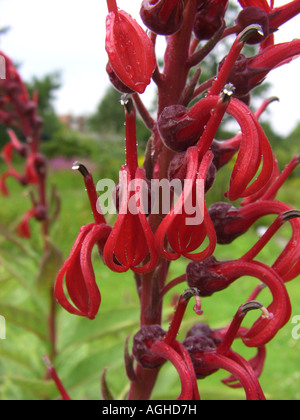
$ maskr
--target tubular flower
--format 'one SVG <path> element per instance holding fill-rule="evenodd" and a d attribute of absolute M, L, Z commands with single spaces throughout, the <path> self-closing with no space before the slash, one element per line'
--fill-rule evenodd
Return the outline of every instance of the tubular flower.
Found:
<path fill-rule="evenodd" d="M 57 276 L 54 289 L 54 295 L 58 303 L 69 312 L 73 314 L 86 317 L 90 319 L 94 319 L 99 309 L 101 301 L 101 296 L 95 278 L 92 262 L 92 251 L 94 246 L 97 245 L 101 255 L 105 243 L 111 232 L 111 227 L 105 223 L 105 219 L 97 210 L 97 195 L 91 174 L 87 170 L 83 165 L 77 164 L 74 166 L 83 174 L 85 183 L 90 200 L 95 220 L 95 222 L 82 227 L 69 256 L 63 265 Z M 64 289 L 64 280 L 66 284 L 67 293 Z"/>
<path fill-rule="evenodd" d="M 259 374 L 258 363 L 254 360 L 248 362 L 240 355 L 232 351 L 231 346 L 235 338 L 240 337 L 240 326 L 247 313 L 252 310 L 259 309 L 263 310 L 263 316 L 268 317 L 269 315 L 266 309 L 257 301 L 251 301 L 241 305 L 228 328 L 223 330 L 211 330 L 206 324 L 196 324 L 187 334 L 183 344 L 190 355 L 198 379 L 203 379 L 221 369 L 229 371 L 233 376 L 221 382 L 228 384 L 233 381 L 238 381 L 239 386 L 242 386 L 245 390 L 247 400 L 266 400 L 256 375 Z"/>
<path fill-rule="evenodd" d="M 287 205 L 278 201 L 262 200 L 240 208 L 235 208 L 228 203 L 216 203 L 209 208 L 209 213 L 214 225 L 217 237 L 217 242 L 221 244 L 228 244 L 244 233 L 260 218 L 267 215 L 275 214 L 279 215 L 265 234 L 247 255 L 249 260 L 250 253 L 253 259 L 266 244 L 276 232 L 286 221 L 290 222 L 292 229 L 292 235 L 284 249 L 273 264 L 275 270 L 285 281 L 290 280 L 298 275 L 296 269 L 300 254 L 299 248 L 296 244 L 298 240 L 300 230 L 299 212 Z"/>
<path fill-rule="evenodd" d="M 231 175 L 230 186 L 229 190 L 226 194 L 229 199 L 233 201 L 239 198 L 251 196 L 261 190 L 272 177 L 275 165 L 275 161 L 272 150 L 267 138 L 255 116 L 244 103 L 233 98 L 228 106 L 226 112 L 235 118 L 241 128 L 242 134 L 242 138 L 237 159 Z M 208 122 L 212 112 L 218 103 L 219 97 L 213 96 L 209 96 L 201 100 L 178 119 L 172 121 L 172 143 L 194 142 L 200 139 L 198 146 L 201 147 L 201 137 Z M 169 136 L 167 131 L 168 124 L 165 124 L 165 115 L 169 111 L 165 110 L 158 124 L 161 135 Z M 261 172 L 251 185 L 247 186 L 255 177 L 261 162 L 263 160 Z M 168 137 L 163 137 L 166 145 L 168 142 Z M 212 137 L 210 146 L 213 141 Z"/>
<path fill-rule="evenodd" d="M 171 35 L 177 32 L 180 28 L 182 24 L 183 20 L 183 14 L 184 4 L 183 0 L 143 0 L 141 7 L 140 14 L 142 19 L 144 23 L 149 29 L 157 34 L 166 35 Z"/>
<path fill-rule="evenodd" d="M 236 87 L 235 94 L 236 97 L 245 97 L 253 89 L 262 83 L 269 72 L 274 69 L 290 61 L 298 56 L 300 52 L 300 40 L 294 40 L 294 41 L 273 45 L 270 46 L 261 51 L 258 55 L 251 57 L 246 57 L 241 53 L 233 66 L 233 67 L 227 79 L 227 83 L 231 83 Z M 219 63 L 219 71 L 221 70 L 225 59 Z"/>
<path fill-rule="evenodd" d="M 261 317 L 257 320 L 248 332 L 242 337 L 244 344 L 250 347 L 258 347 L 267 344 L 288 321 L 291 314 L 290 300 L 282 279 L 275 270 L 261 263 L 254 261 L 250 262 L 245 262 L 241 259 L 235 261 L 219 262 L 212 257 L 204 262 L 193 262 L 188 265 L 187 270 L 187 281 L 190 287 L 195 287 L 199 289 L 201 296 L 209 296 L 218 291 L 225 289 L 236 280 L 243 276 L 252 276 L 258 278 L 267 285 L 271 292 L 273 297 L 273 301 L 268 308 L 269 313 L 272 314 L 268 319 Z"/>
<path fill-rule="evenodd" d="M 153 73 L 156 67 L 156 59 L 152 43 L 145 32 L 131 16 L 122 10 L 118 10 L 115 0 L 107 0 L 109 12 L 106 23 L 106 49 L 109 59 L 109 63 L 113 71 L 123 84 L 129 88 L 139 93 L 143 93 L 150 82 Z"/>
<path fill-rule="evenodd" d="M 148 369 L 156 369 L 161 367 L 166 361 L 170 361 L 176 369 L 179 375 L 181 383 L 181 393 L 176 400 L 199 400 L 200 398 L 194 368 L 189 354 L 184 346 L 175 339 L 177 335 L 185 313 L 186 308 L 190 299 L 195 296 L 196 302 L 194 309 L 198 316 L 202 314 L 200 302 L 197 289 L 187 289 L 179 298 L 175 312 L 169 328 L 167 332 L 163 331 L 161 327 L 157 325 L 146 326 L 142 327 L 138 333 L 134 336 L 133 345 L 133 354 L 137 362 Z"/>
<path fill-rule="evenodd" d="M 186 156 L 187 168 L 183 190 L 180 197 L 174 206 L 161 223 L 156 232 L 155 237 L 155 242 L 160 253 L 165 259 L 172 260 L 178 259 L 181 255 L 193 260 L 203 260 L 209 257 L 214 251 L 216 243 L 215 232 L 206 208 L 204 197 L 204 182 L 207 178 L 207 174 L 213 157 L 211 152 L 207 152 L 200 164 L 198 162 L 199 151 L 195 146 L 188 149 Z M 204 251 L 194 253 L 203 243 L 207 235 L 209 239 L 209 244 Z M 167 249 L 165 243 L 167 237 L 171 250 Z"/>
<path fill-rule="evenodd" d="M 104 258 L 105 262 L 110 269 L 117 272 L 124 272 L 130 269 L 138 273 L 144 273 L 152 270 L 155 266 L 158 259 L 158 255 L 155 246 L 153 234 L 147 220 L 144 202 L 145 197 L 144 188 L 146 181 L 145 173 L 144 169 L 138 167 L 137 155 L 136 122 L 136 113 L 131 99 L 127 98 L 125 105 L 126 135 L 126 165 L 122 166 L 120 172 L 119 195 L 119 214 L 104 249 Z"/>

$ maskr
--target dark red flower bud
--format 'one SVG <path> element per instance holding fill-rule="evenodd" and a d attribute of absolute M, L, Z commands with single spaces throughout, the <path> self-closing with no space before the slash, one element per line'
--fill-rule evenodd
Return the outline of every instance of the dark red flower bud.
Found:
<path fill-rule="evenodd" d="M 227 78 L 227 83 L 232 83 L 235 87 L 234 97 L 244 97 L 253 89 L 262 83 L 270 71 L 290 61 L 298 56 L 300 52 L 300 42 L 297 38 L 296 40 L 289 42 L 270 46 L 262 50 L 262 52 L 255 56 L 251 57 L 246 57 L 242 54 L 240 54 Z M 219 64 L 218 71 L 221 70 L 226 60 L 226 56 Z"/>
<path fill-rule="evenodd" d="M 183 341 L 183 344 L 187 350 L 191 358 L 195 371 L 197 379 L 203 379 L 212 374 L 216 372 L 217 369 L 211 368 L 207 365 L 206 361 L 202 359 L 201 355 L 206 352 L 216 352 L 216 346 L 212 338 L 211 338 L 205 334 L 199 334 L 190 336 Z"/>
<path fill-rule="evenodd" d="M 186 152 L 178 153 L 173 157 L 170 163 L 168 171 L 168 178 L 170 182 L 175 179 L 178 179 L 184 182 L 186 176 L 187 168 L 187 163 L 185 158 Z M 215 181 L 217 168 L 212 161 L 209 167 L 206 177 L 205 184 L 205 193 L 209 191 L 212 187 Z"/>
<path fill-rule="evenodd" d="M 170 35 L 176 33 L 180 28 L 182 24 L 183 20 L 183 14 L 184 4 L 183 0 L 143 0 L 140 13 L 142 19 L 144 23 L 151 31 L 161 35 Z"/>
<path fill-rule="evenodd" d="M 199 335 L 203 335 L 209 338 L 212 338 L 211 332 L 212 334 L 212 332 L 210 328 L 207 324 L 202 323 L 198 323 L 191 327 L 187 333 L 185 338 L 189 338 L 190 337 Z"/>
<path fill-rule="evenodd" d="M 202 116 L 197 121 L 189 116 L 188 109 L 181 105 L 171 105 L 173 106 L 166 107 L 161 114 L 158 123 L 159 132 L 164 143 L 171 150 L 178 152 L 186 151 L 189 147 L 194 145 L 199 139 L 199 137 L 202 133 L 205 125 L 209 119 L 211 109 L 204 107 Z M 197 129 L 193 129 L 192 135 L 180 135 L 181 130 L 190 126 L 193 126 L 196 125 Z M 202 127 L 202 130 L 197 127 Z"/>
<path fill-rule="evenodd" d="M 195 144 L 198 138 L 198 135 L 187 138 L 181 139 L 177 137 L 177 132 L 186 127 L 195 121 L 187 117 L 188 109 L 181 105 L 174 105 L 164 108 L 163 112 L 162 112 L 158 121 L 158 129 L 165 146 L 174 151 L 179 152 L 185 151 L 191 146 Z"/>
<path fill-rule="evenodd" d="M 249 67 L 249 60 L 244 54 L 240 54 L 236 61 L 230 74 L 228 78 L 228 82 L 233 84 L 235 88 L 234 96 L 238 98 L 244 97 L 250 93 L 251 87 L 251 78 L 256 75 L 263 72 L 260 70 L 251 70 Z M 226 59 L 225 56 L 219 64 L 218 68 L 218 72 L 220 71 Z"/>
<path fill-rule="evenodd" d="M 134 336 L 133 343 L 133 347 L 132 351 L 135 358 L 143 367 L 151 369 L 156 368 L 162 365 L 166 360 L 166 359 L 157 356 L 151 352 L 151 348 L 154 342 L 160 341 L 165 337 L 166 333 L 159 325 L 143 326 L 138 333 Z"/>
<path fill-rule="evenodd" d="M 196 37 L 200 40 L 208 40 L 214 36 L 217 31 L 221 28 L 224 23 L 224 18 L 228 5 L 228 0 L 215 0 L 213 1 L 209 0 L 205 2 L 201 2 L 196 16 L 193 30 Z"/>
<path fill-rule="evenodd" d="M 237 18 L 236 22 L 238 26 L 238 33 L 245 29 L 248 26 L 252 24 L 259 24 L 261 27 L 264 35 L 262 35 L 258 32 L 249 38 L 246 43 L 249 44 L 256 44 L 261 42 L 269 36 L 269 18 L 267 13 L 262 9 L 258 7 L 253 6 L 247 7 L 242 10 L 239 14 Z"/>
<path fill-rule="evenodd" d="M 216 267 L 220 264 L 214 257 L 210 257 L 204 261 L 200 262 L 194 262 L 189 263 L 186 269 L 186 276 L 189 287 L 196 287 L 200 292 L 200 297 L 207 297 L 212 295 L 216 289 L 219 291 L 226 288 L 228 286 L 227 279 L 223 275 L 213 271 L 211 267 Z M 205 287 L 209 284 L 209 288 Z"/>
<path fill-rule="evenodd" d="M 110 81 L 116 90 L 117 90 L 122 93 L 130 94 L 134 92 L 135 91 L 129 88 L 121 81 L 113 70 L 109 62 L 108 62 L 106 67 L 106 71 L 109 77 Z"/>
<path fill-rule="evenodd" d="M 247 231 L 247 227 L 239 228 L 241 229 L 227 231 L 226 228 L 229 223 L 237 220 L 242 219 L 238 208 L 236 208 L 229 203 L 223 202 L 217 202 L 212 205 L 209 209 L 209 214 L 213 223 L 217 237 L 217 244 L 229 244 L 235 240 L 238 237 Z"/>
<path fill-rule="evenodd" d="M 213 163 L 218 171 L 220 169 L 229 162 L 238 150 L 241 142 L 241 137 L 237 138 L 237 137 L 231 140 L 223 141 L 213 140 L 212 144 L 211 145 L 211 149 L 214 155 Z"/>

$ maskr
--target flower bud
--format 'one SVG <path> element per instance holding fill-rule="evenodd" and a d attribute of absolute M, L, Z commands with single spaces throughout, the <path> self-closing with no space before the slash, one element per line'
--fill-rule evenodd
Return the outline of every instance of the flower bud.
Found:
<path fill-rule="evenodd" d="M 248 26 L 252 24 L 259 24 L 262 28 L 263 36 L 258 32 L 249 39 L 247 40 L 246 44 L 256 44 L 261 42 L 268 37 L 270 32 L 269 29 L 269 18 L 267 13 L 259 7 L 251 6 L 243 9 L 239 14 L 237 18 L 236 22 L 238 26 L 238 32 L 240 32 Z"/>
<path fill-rule="evenodd" d="M 150 326 L 143 326 L 139 332 L 134 336 L 133 343 L 133 347 L 132 351 L 135 358 L 143 367 L 151 369 L 156 368 L 162 365 L 165 361 L 165 359 L 158 357 L 151 352 L 151 347 L 154 342 L 162 340 L 166 334 L 159 325 L 152 325 Z"/>
<path fill-rule="evenodd" d="M 240 54 L 234 65 L 230 74 L 228 78 L 227 82 L 233 84 L 235 88 L 234 96 L 238 98 L 248 95 L 251 89 L 250 81 L 253 74 L 254 76 L 254 69 L 252 74 L 252 72 L 248 65 L 248 59 L 244 54 Z M 218 68 L 218 72 L 220 71 L 226 59 L 225 56 L 219 64 Z"/>
<path fill-rule="evenodd" d="M 183 14 L 184 4 L 183 0 L 143 0 L 140 12 L 141 17 L 145 25 L 153 32 L 160 35 L 171 35 L 177 32 L 180 28 L 182 24 L 183 20 Z"/>
<path fill-rule="evenodd" d="M 169 166 L 168 173 L 168 178 L 170 182 L 175 179 L 178 179 L 184 182 L 186 175 L 187 170 L 186 153 L 182 152 L 176 154 L 171 161 Z M 205 193 L 209 191 L 212 187 L 214 183 L 216 175 L 216 169 L 215 164 L 211 163 L 208 170 L 205 183 Z"/>
<path fill-rule="evenodd" d="M 239 214 L 239 210 L 233 206 L 229 203 L 221 202 L 217 202 L 212 205 L 209 209 L 209 214 L 213 223 L 217 237 L 217 244 L 227 244 L 231 243 L 235 239 L 244 233 L 248 229 L 244 229 L 236 231 L 230 232 L 226 230 L 227 225 L 231 222 L 242 218 Z"/>
<path fill-rule="evenodd" d="M 183 345 L 187 350 L 191 358 L 193 364 L 197 379 L 203 379 L 212 374 L 217 370 L 209 367 L 206 362 L 203 361 L 201 356 L 205 352 L 212 352 L 216 351 L 216 346 L 212 338 L 211 338 L 205 334 L 199 334 L 190 336 L 183 341 Z"/>
<path fill-rule="evenodd" d="M 113 70 L 109 62 L 108 62 L 106 67 L 106 71 L 109 77 L 111 83 L 114 87 L 117 90 L 122 93 L 130 94 L 134 93 L 134 91 L 128 87 L 121 81 Z"/>
<path fill-rule="evenodd" d="M 177 134 L 181 129 L 188 126 L 194 122 L 194 120 L 187 116 L 188 109 L 181 105 L 172 105 L 165 108 L 161 114 L 158 123 L 158 129 L 165 146 L 174 151 L 178 152 L 182 152 L 187 150 L 191 146 L 195 144 L 199 138 L 198 134 L 187 138 L 179 138 Z"/>
<path fill-rule="evenodd" d="M 200 262 L 194 261 L 188 264 L 186 271 L 187 282 L 190 287 L 196 287 L 200 292 L 200 297 L 207 297 L 212 295 L 215 291 L 219 291 L 225 289 L 228 285 L 227 279 L 225 277 L 210 270 L 210 268 L 215 267 L 219 264 L 217 260 L 213 257 L 210 257 L 204 261 Z"/>
<path fill-rule="evenodd" d="M 200 41 L 204 40 L 208 40 L 214 36 L 220 29 L 224 23 L 224 18 L 228 5 L 228 0 L 215 0 L 211 1 L 201 2 L 199 7 L 196 16 L 193 30 L 195 35 Z"/>

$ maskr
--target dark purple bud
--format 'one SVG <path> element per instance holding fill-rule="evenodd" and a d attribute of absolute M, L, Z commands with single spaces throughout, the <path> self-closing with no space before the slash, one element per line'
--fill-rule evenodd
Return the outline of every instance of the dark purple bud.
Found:
<path fill-rule="evenodd" d="M 37 173 L 43 176 L 45 176 L 47 169 L 47 165 L 46 158 L 41 154 L 37 154 L 34 159 L 34 167 Z"/>
<path fill-rule="evenodd" d="M 33 101 L 29 101 L 25 104 L 24 105 L 23 112 L 28 115 L 32 114 L 37 110 L 37 106 L 35 102 Z"/>
<path fill-rule="evenodd" d="M 33 128 L 36 130 L 38 130 L 43 126 L 44 122 L 42 118 L 37 115 L 34 115 L 34 117 L 32 121 Z"/>
<path fill-rule="evenodd" d="M 185 178 L 187 169 L 187 163 L 185 159 L 186 152 L 182 152 L 175 154 L 175 155 L 172 159 L 169 165 L 168 172 L 168 178 L 170 182 L 174 179 L 180 179 L 182 182 Z"/>
<path fill-rule="evenodd" d="M 47 216 L 47 211 L 45 207 L 46 206 L 39 205 L 35 206 L 35 208 L 36 213 L 35 214 L 35 219 L 39 221 L 43 221 L 46 220 Z"/>
<path fill-rule="evenodd" d="M 176 154 L 171 161 L 169 166 L 168 173 L 168 178 L 170 182 L 175 179 L 178 179 L 184 182 L 186 174 L 187 168 L 187 162 L 185 158 L 186 154 L 185 152 L 181 152 Z M 212 162 L 207 173 L 205 185 L 205 193 L 209 191 L 212 187 L 215 181 L 217 169 Z"/>
<path fill-rule="evenodd" d="M 111 83 L 114 87 L 117 90 L 122 93 L 130 94 L 134 93 L 134 91 L 128 87 L 121 81 L 113 70 L 109 62 L 108 62 L 106 67 L 106 71 L 109 77 Z"/>
<path fill-rule="evenodd" d="M 217 169 L 213 162 L 212 162 L 210 166 L 209 167 L 206 178 L 205 187 L 205 193 L 209 191 L 213 186 L 216 178 Z"/>
<path fill-rule="evenodd" d="M 193 30 L 195 35 L 200 41 L 204 40 L 208 40 L 214 36 L 221 28 L 224 23 L 224 18 L 228 5 L 228 0 L 215 0 L 211 1 L 201 2 L 196 15 L 194 26 Z"/>
<path fill-rule="evenodd" d="M 216 352 L 216 346 L 213 339 L 203 334 L 195 335 L 186 338 L 183 342 L 183 344 L 187 350 L 191 358 L 195 371 L 197 379 L 203 379 L 212 374 L 217 370 L 215 369 L 210 369 L 207 365 L 203 360 L 203 353 L 212 352 Z"/>
<path fill-rule="evenodd" d="M 220 169 L 229 162 L 237 151 L 233 146 L 226 146 L 226 141 L 222 142 L 215 140 L 214 139 L 211 145 L 211 149 L 214 155 L 213 163 L 215 166 L 217 171 L 218 170 Z"/>
<path fill-rule="evenodd" d="M 212 338 L 211 334 L 211 330 L 209 326 L 207 324 L 201 323 L 197 323 L 188 331 L 185 338 L 187 339 L 188 338 L 192 336 L 203 335 L 209 338 Z"/>
<path fill-rule="evenodd" d="M 258 32 L 251 37 L 251 38 L 247 40 L 247 44 L 255 44 L 260 43 L 269 36 L 269 18 L 267 13 L 263 9 L 253 6 L 245 7 L 239 14 L 237 18 L 236 22 L 239 27 L 238 33 L 242 31 L 248 26 L 254 24 L 259 24 L 261 27 L 264 34 L 263 36 Z"/>
<path fill-rule="evenodd" d="M 227 279 L 223 276 L 211 270 L 211 269 L 217 267 L 220 263 L 213 257 L 211 257 L 206 260 L 201 262 L 196 262 L 194 261 L 188 264 L 186 271 L 187 282 L 190 287 L 196 287 L 200 292 L 200 297 L 206 297 L 211 296 L 214 292 L 219 291 L 225 289 L 228 285 Z"/>
<path fill-rule="evenodd" d="M 196 143 L 199 138 L 198 135 L 186 138 L 180 138 L 177 133 L 182 129 L 194 123 L 194 119 L 190 118 L 187 114 L 188 113 L 188 109 L 181 105 L 173 105 L 165 108 L 162 112 L 158 121 L 158 127 L 160 135 L 166 147 L 172 150 L 177 152 L 181 152 L 186 151 L 188 147 L 192 146 Z"/>
<path fill-rule="evenodd" d="M 161 366 L 165 361 L 165 359 L 155 356 L 151 351 L 151 347 L 154 342 L 162 340 L 167 333 L 158 325 L 152 325 L 150 326 L 143 326 L 138 333 L 134 336 L 132 352 L 135 358 L 143 367 L 152 369 Z"/>
<path fill-rule="evenodd" d="M 264 73 L 266 69 L 260 69 L 250 68 L 249 63 L 249 58 L 242 54 L 240 54 L 234 65 L 230 74 L 226 82 L 233 84 L 235 88 L 234 95 L 232 96 L 243 99 L 247 99 L 249 92 L 258 85 L 253 83 L 252 78 L 257 75 Z M 227 57 L 224 57 L 220 63 L 219 62 L 218 71 L 220 71 Z M 261 83 L 262 80 L 258 83 Z"/>
<path fill-rule="evenodd" d="M 183 21 L 184 0 L 143 0 L 140 12 L 141 17 L 145 25 L 153 32 L 157 34 L 164 35 L 171 35 L 175 33 L 180 29 Z"/>
<path fill-rule="evenodd" d="M 212 205 L 209 209 L 209 214 L 211 219 L 214 226 L 217 237 L 217 244 L 230 244 L 235 239 L 244 233 L 248 229 L 241 229 L 234 231 L 228 229 L 228 224 L 233 221 L 243 218 L 239 214 L 239 210 L 230 203 L 222 202 L 217 202 Z"/>

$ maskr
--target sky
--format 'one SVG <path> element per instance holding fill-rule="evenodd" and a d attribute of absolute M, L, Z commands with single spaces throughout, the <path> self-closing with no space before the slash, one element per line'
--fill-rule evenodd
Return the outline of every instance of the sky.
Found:
<path fill-rule="evenodd" d="M 106 0 L 88 0 L 84 2 L 77 0 L 0 0 L 0 27 L 10 26 L 11 30 L 0 39 L 0 48 L 15 61 L 21 64 L 20 72 L 24 80 L 29 80 L 34 76 L 40 77 L 57 70 L 61 72 L 62 78 L 62 87 L 57 94 L 55 105 L 58 114 L 64 114 L 84 115 L 94 112 L 109 85 L 105 69 L 107 61 L 107 56 L 104 48 L 105 40 L 105 20 L 107 13 Z M 273 84 L 268 96 L 278 96 L 281 102 L 272 104 L 267 116 L 272 122 L 273 127 L 281 134 L 288 134 L 295 126 L 300 119 L 300 108 L 299 104 L 300 92 L 299 74 L 300 70 L 300 57 L 291 63 L 271 72 L 267 80 Z M 276 43 L 285 42 L 296 38 L 300 31 L 300 16 L 283 26 L 276 34 Z M 140 22 L 139 11 L 141 0 L 118 0 L 118 6 L 128 12 Z M 144 95 L 144 101 L 149 104 L 152 99 L 153 91 L 150 87 Z M 287 2 L 286 0 L 275 0 L 275 5 L 279 6 Z"/>

